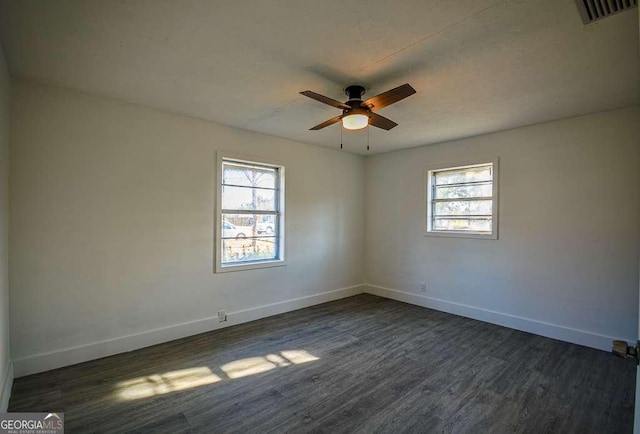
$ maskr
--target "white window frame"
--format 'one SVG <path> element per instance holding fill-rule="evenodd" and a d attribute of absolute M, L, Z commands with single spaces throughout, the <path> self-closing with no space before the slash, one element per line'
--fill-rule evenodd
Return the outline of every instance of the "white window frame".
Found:
<path fill-rule="evenodd" d="M 282 164 L 259 157 L 251 157 L 218 151 L 217 154 L 215 202 L 216 204 L 215 214 L 214 243 L 214 250 L 215 272 L 218 273 L 275 267 L 286 265 L 285 254 L 286 247 L 285 226 L 285 168 Z M 222 238 L 223 234 L 222 227 L 223 220 L 222 213 L 223 161 L 229 161 L 273 167 L 278 169 L 278 195 L 277 199 L 278 223 L 278 250 L 276 259 L 225 264 L 222 263 Z"/>
<path fill-rule="evenodd" d="M 424 186 L 425 190 L 424 198 L 426 200 L 423 207 L 424 213 L 424 224 L 425 236 L 448 237 L 485 239 L 498 240 L 499 194 L 499 157 L 493 157 L 472 161 L 444 164 L 428 167 L 425 172 Z M 489 164 L 493 164 L 492 197 L 492 229 L 490 233 L 473 231 L 457 231 L 435 230 L 432 228 L 433 220 L 432 206 L 433 196 L 433 172 L 461 169 L 481 166 Z"/>

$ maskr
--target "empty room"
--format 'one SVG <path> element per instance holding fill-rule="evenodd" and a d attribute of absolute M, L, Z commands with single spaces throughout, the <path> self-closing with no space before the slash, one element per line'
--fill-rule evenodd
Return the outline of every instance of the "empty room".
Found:
<path fill-rule="evenodd" d="M 637 0 L 398 0 L 253 0 L 0 0 L 0 433 L 633 433 L 640 434 L 639 335 L 640 251 L 640 21 Z"/>

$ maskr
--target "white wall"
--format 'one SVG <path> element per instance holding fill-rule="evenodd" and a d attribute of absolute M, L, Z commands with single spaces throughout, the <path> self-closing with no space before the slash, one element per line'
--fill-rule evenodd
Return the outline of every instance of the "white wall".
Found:
<path fill-rule="evenodd" d="M 636 107 L 553 122 L 403 151 L 373 156 L 365 162 L 366 206 L 366 246 L 365 279 L 371 292 L 484 320 L 608 350 L 614 337 L 634 341 L 637 335 L 639 234 L 640 108 Z M 499 241 L 423 236 L 424 172 L 426 167 L 433 164 L 466 162 L 478 157 L 500 157 Z M 425 280 L 428 290 L 426 297 L 419 293 L 419 284 Z"/>
<path fill-rule="evenodd" d="M 12 85 L 11 232 L 12 348 L 17 376 L 123 351 L 219 327 L 215 314 L 222 308 L 231 313 L 228 325 L 360 292 L 364 274 L 370 292 L 608 350 L 612 338 L 635 339 L 637 330 L 639 233 L 640 111 L 638 107 L 564 120 L 425 147 L 362 158 L 353 155 L 244 131 L 51 86 L 19 81 Z M 216 149 L 281 161 L 287 166 L 288 266 L 235 273 L 213 274 L 214 165 Z M 426 166 L 495 156 L 501 158 L 500 237 L 498 241 L 423 237 L 423 172 Z M 427 282 L 428 296 L 419 295 L 419 281 Z"/>
<path fill-rule="evenodd" d="M 362 283 L 363 211 L 363 157 L 248 132 L 52 86 L 16 81 L 12 92 L 11 229 L 12 341 L 16 375 L 22 375 L 191 334 L 217 327 L 216 311 L 228 310 L 231 324 L 360 292 Z M 216 149 L 282 162 L 286 166 L 287 266 L 250 271 L 213 274 L 214 173 Z M 321 293 L 325 294 L 300 300 L 290 300 Z"/>
<path fill-rule="evenodd" d="M 9 242 L 9 151 L 10 79 L 2 48 L 0 46 L 0 411 L 6 411 L 13 377 L 11 362 L 9 328 L 9 266 L 8 262 Z"/>

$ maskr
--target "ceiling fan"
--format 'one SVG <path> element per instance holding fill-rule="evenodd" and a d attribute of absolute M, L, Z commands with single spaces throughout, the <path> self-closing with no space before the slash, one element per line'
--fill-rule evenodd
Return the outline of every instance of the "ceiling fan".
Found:
<path fill-rule="evenodd" d="M 338 122 L 341 121 L 345 129 L 352 130 L 358 130 L 370 125 L 386 130 L 390 130 L 399 124 L 391 120 L 378 114 L 373 112 L 374 111 L 395 103 L 416 93 L 416 90 L 408 84 L 405 84 L 363 101 L 362 98 L 365 92 L 365 87 L 358 85 L 353 85 L 349 86 L 344 90 L 349 99 L 344 103 L 308 90 L 299 93 L 305 96 L 336 108 L 343 109 L 342 115 L 335 117 L 313 127 L 309 130 L 319 130 Z"/>

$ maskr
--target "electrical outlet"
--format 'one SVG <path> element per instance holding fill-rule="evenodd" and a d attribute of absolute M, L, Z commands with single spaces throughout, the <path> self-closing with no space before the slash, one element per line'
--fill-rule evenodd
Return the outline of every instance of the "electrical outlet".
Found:
<path fill-rule="evenodd" d="M 426 293 L 427 291 L 426 283 L 425 282 L 421 282 L 420 285 L 420 292 L 422 293 Z"/>
<path fill-rule="evenodd" d="M 226 311 L 222 310 L 223 311 L 218 311 L 218 316 L 219 322 L 226 322 L 227 320 L 227 316 Z"/>

